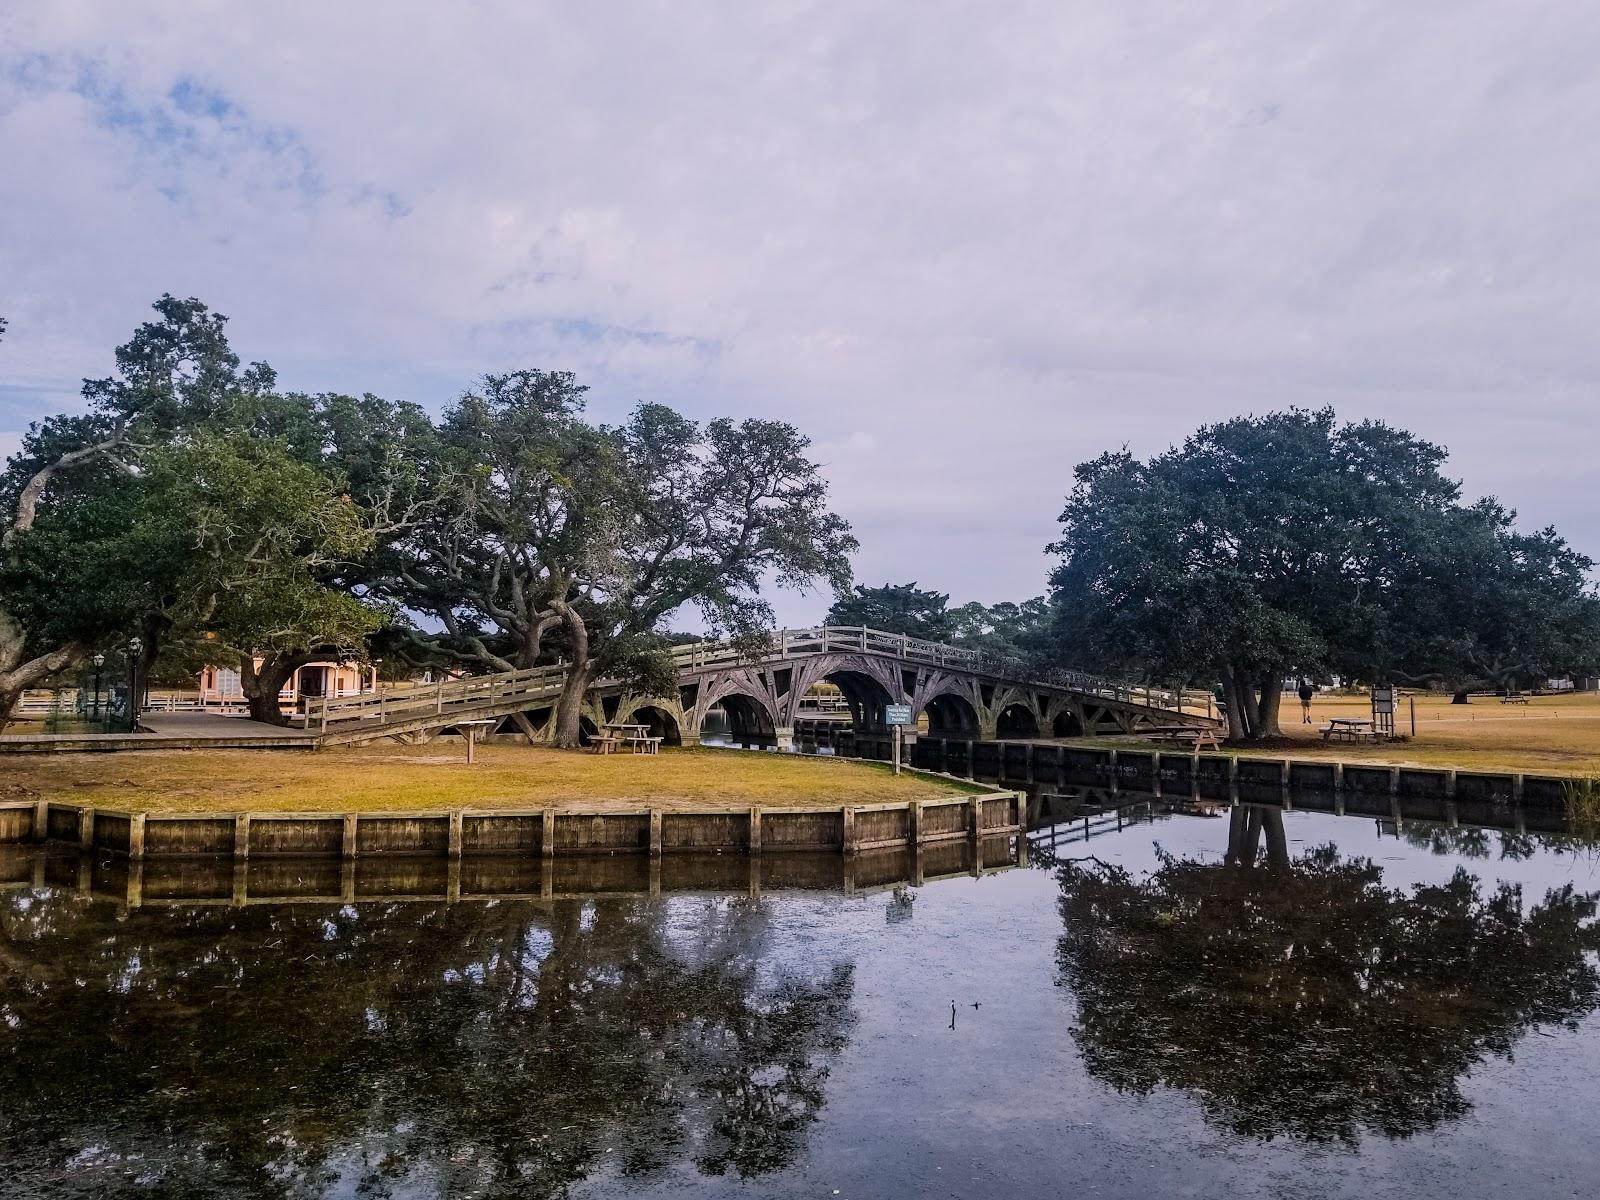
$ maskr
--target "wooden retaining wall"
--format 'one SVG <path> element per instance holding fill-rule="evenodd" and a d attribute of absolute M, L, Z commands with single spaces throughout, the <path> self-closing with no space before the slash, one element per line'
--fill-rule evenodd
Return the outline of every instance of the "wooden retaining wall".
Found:
<path fill-rule="evenodd" d="M 121 855 L 45 853 L 35 847 L 0 846 L 0 888 L 56 887 L 134 907 L 192 907 L 198 905 L 348 904 L 366 902 L 467 902 L 491 899 L 549 900 L 706 893 L 758 896 L 769 890 L 801 890 L 861 894 L 1007 870 L 1027 862 L 1027 839 L 1007 835 L 869 850 L 847 855 L 834 851 L 763 855 L 715 853 L 574 855 L 555 857 L 498 854 L 458 858 L 393 855 L 350 859 L 273 857 L 239 860 L 216 856 L 131 859 Z"/>
<path fill-rule="evenodd" d="M 1574 780 L 1569 777 L 1502 773 L 1248 755 L 1204 754 L 1122 745 L 1096 747 L 1029 742 L 995 742 L 919 737 L 911 749 L 911 764 L 919 769 L 946 772 L 962 778 L 993 779 L 1000 783 L 1123 787 L 1157 795 L 1176 786 L 1212 798 L 1227 798 L 1231 789 L 1312 789 L 1335 792 L 1513 803 L 1533 808 L 1564 810 L 1566 789 Z"/>
<path fill-rule="evenodd" d="M 388 813 L 256 813 L 222 814 L 142 813 L 49 802 L 0 803 L 0 842 L 64 842 L 137 860 L 221 857 L 243 862 L 275 859 L 359 859 L 401 856 L 447 859 L 493 855 L 547 858 L 623 854 L 649 858 L 682 853 L 804 853 L 851 854 L 947 841 L 1005 837 L 1022 831 L 1027 803 L 1020 792 L 1000 791 L 920 802 L 820 808 L 760 808 L 693 811 L 640 810 L 595 812 L 546 809 Z"/>

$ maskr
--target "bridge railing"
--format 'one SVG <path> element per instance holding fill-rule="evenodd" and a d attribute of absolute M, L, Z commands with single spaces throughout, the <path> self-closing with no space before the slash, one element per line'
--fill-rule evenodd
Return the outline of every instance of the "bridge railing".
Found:
<path fill-rule="evenodd" d="M 556 665 L 441 681 L 437 684 L 391 689 L 338 698 L 324 697 L 307 705 L 306 727 L 322 732 L 354 722 L 392 723 L 429 715 L 439 715 L 513 700 L 546 698 L 558 692 L 566 675 L 566 667 Z"/>
<path fill-rule="evenodd" d="M 1042 670 L 1017 660 L 984 655 L 980 652 L 866 627 L 826 626 L 775 631 L 769 655 L 757 657 L 782 658 L 801 654 L 855 652 L 886 655 L 913 662 L 988 672 L 1017 682 L 1052 686 L 1098 696 L 1110 700 L 1184 713 L 1213 715 L 1212 697 L 1207 692 L 1131 684 L 1083 672 L 1064 669 Z M 698 668 L 749 661 L 728 642 L 705 642 L 675 648 L 674 661 L 682 668 Z"/>
<path fill-rule="evenodd" d="M 1211 712 L 1209 694 L 1127 684 L 1072 670 L 1041 671 L 1014 660 L 985 656 L 976 651 L 864 627 L 826 626 L 774 632 L 767 653 L 755 656 L 759 661 L 813 654 L 852 652 L 876 654 L 928 665 L 980 671 L 1017 682 L 1063 688 L 1113 700 L 1180 712 Z M 560 691 L 567 669 L 557 664 L 344 697 L 307 701 L 306 727 L 323 732 L 356 722 L 391 723 L 522 700 L 546 700 Z M 728 641 L 704 641 L 673 648 L 670 655 L 677 669 L 688 670 L 749 663 L 748 655 Z"/>

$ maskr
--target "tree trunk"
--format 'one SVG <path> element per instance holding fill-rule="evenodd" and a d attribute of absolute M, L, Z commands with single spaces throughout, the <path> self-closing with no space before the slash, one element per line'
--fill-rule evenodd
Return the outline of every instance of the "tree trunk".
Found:
<path fill-rule="evenodd" d="M 14 686 L 0 679 L 0 734 L 10 724 L 11 714 L 20 700 L 23 690 L 21 686 Z"/>
<path fill-rule="evenodd" d="M 1234 804 L 1229 811 L 1229 830 L 1227 848 L 1224 859 L 1226 865 L 1242 865 L 1245 846 L 1245 837 L 1248 826 L 1248 812 L 1243 804 Z"/>
<path fill-rule="evenodd" d="M 276 726 L 288 726 L 291 722 L 281 709 L 279 694 L 295 671 L 316 656 L 310 653 L 289 655 L 275 654 L 265 659 L 259 668 L 255 667 L 253 655 L 240 651 L 241 689 L 245 697 L 251 719 Z"/>
<path fill-rule="evenodd" d="M 1290 860 L 1282 811 L 1276 808 L 1265 810 L 1262 814 L 1262 825 L 1266 840 L 1267 850 L 1267 866 L 1273 870 L 1287 870 L 1290 864 Z"/>
<path fill-rule="evenodd" d="M 1231 672 L 1235 692 L 1238 696 L 1241 709 L 1241 716 L 1246 739 L 1255 740 L 1260 736 L 1260 727 L 1261 717 L 1258 698 L 1251 678 L 1248 672 L 1241 668 L 1236 667 Z"/>
<path fill-rule="evenodd" d="M 1240 696 L 1231 671 L 1224 671 L 1222 679 L 1228 729 L 1228 740 L 1236 742 L 1245 740 L 1248 732 L 1245 722 Z"/>
<path fill-rule="evenodd" d="M 1258 738 L 1278 737 L 1282 735 L 1279 717 L 1282 692 L 1282 681 L 1279 675 L 1273 674 L 1263 677 L 1261 685 L 1261 694 L 1258 707 L 1259 717 L 1256 733 Z"/>
<path fill-rule="evenodd" d="M 1464 688 L 1455 692 L 1452 697 L 1451 703 L 1454 705 L 1464 705 L 1470 703 L 1468 689 Z"/>
<path fill-rule="evenodd" d="M 559 748 L 577 748 L 581 739 L 581 709 L 590 684 L 593 669 L 587 628 L 582 616 L 563 601 L 555 604 L 568 634 L 572 659 L 556 708 L 553 745 Z"/>
<path fill-rule="evenodd" d="M 82 660 L 88 654 L 88 646 L 72 641 L 57 649 L 30 659 L 24 659 L 26 636 L 19 623 L 4 610 L 0 610 L 0 732 L 7 726 L 23 691 L 36 685 L 52 675 L 68 669 Z"/>

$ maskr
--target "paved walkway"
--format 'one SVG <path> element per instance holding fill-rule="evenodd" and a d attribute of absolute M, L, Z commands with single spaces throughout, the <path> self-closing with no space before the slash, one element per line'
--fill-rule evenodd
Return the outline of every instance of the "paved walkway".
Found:
<path fill-rule="evenodd" d="M 52 753 L 158 749 L 219 748 L 316 748 L 317 738 L 301 729 L 279 727 L 242 717 L 200 712 L 152 712 L 140 718 L 144 730 L 137 733 L 44 733 L 0 736 L 0 753 Z"/>
<path fill-rule="evenodd" d="M 256 721 L 246 717 L 199 712 L 148 712 L 141 717 L 141 724 L 155 736 L 233 740 L 240 737 L 254 737 L 303 739 L 307 736 L 304 730 L 296 727 L 282 727 Z"/>

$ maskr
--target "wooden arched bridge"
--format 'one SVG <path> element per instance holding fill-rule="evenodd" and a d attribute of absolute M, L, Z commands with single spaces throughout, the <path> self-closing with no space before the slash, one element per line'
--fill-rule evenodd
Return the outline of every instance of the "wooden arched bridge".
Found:
<path fill-rule="evenodd" d="M 856 735 L 884 734 L 884 707 L 908 703 L 933 735 L 979 740 L 1126 733 L 1158 725 L 1214 723 L 1207 695 L 1124 684 L 1077 672 L 1054 672 L 1043 678 L 1016 665 L 989 660 L 972 651 L 865 628 L 829 627 L 775 632 L 766 652 L 751 658 L 724 642 L 698 642 L 674 649 L 677 683 L 674 695 L 639 695 L 618 681 L 598 681 L 585 700 L 584 723 L 591 731 L 608 722 L 647 724 L 669 743 L 697 745 L 708 714 L 717 707 L 726 713 L 734 738 L 771 740 L 787 748 L 807 693 L 818 683 L 834 683 L 847 704 Z M 306 712 L 306 729 L 327 746 L 388 738 L 422 741 L 464 721 L 497 720 L 501 729 L 537 741 L 546 739 L 566 671 L 558 665 L 316 701 Z"/>

